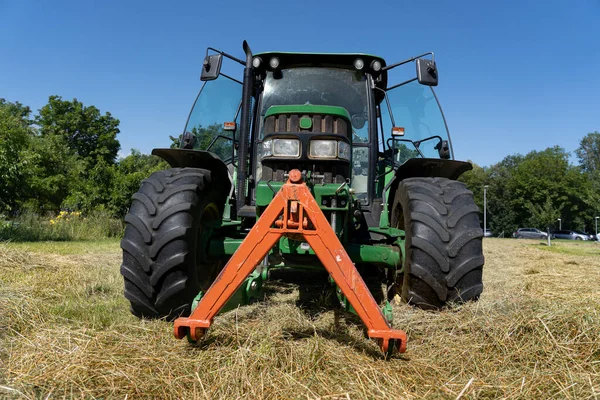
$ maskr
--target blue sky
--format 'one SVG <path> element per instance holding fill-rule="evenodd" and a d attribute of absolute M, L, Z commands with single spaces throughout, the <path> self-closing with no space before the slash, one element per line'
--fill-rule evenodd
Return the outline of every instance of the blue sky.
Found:
<path fill-rule="evenodd" d="M 406 1 L 375 2 L 353 1 L 189 1 L 167 2 L 139 1 L 51 1 L 0 0 L 0 97 L 26 104 L 37 110 L 54 94 L 108 111 L 121 120 L 119 140 L 125 153 L 132 147 L 148 153 L 153 147 L 169 146 L 168 135 L 180 135 L 200 85 L 199 74 L 206 46 L 212 46 L 241 57 L 241 41 L 248 40 L 254 52 L 273 50 L 327 52 L 364 52 L 380 55 L 390 63 L 427 51 L 435 51 L 440 77 L 437 92 L 448 120 L 457 159 L 470 159 L 481 165 L 490 165 L 509 155 L 559 145 L 572 152 L 586 133 L 600 129 L 600 33 L 598 29 L 600 2 L 596 0 L 566 1 L 443 1 L 428 2 Z"/>

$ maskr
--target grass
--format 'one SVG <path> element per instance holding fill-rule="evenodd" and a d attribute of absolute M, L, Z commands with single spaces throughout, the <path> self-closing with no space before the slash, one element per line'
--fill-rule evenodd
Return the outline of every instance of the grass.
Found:
<path fill-rule="evenodd" d="M 546 242 L 540 247 L 541 249 L 555 253 L 571 255 L 592 256 L 600 254 L 600 242 L 596 241 L 583 241 L 561 240 L 552 240 L 549 248 Z"/>
<path fill-rule="evenodd" d="M 265 301 L 218 316 L 204 341 L 196 347 L 172 337 L 172 324 L 164 321 L 140 321 L 129 314 L 127 301 L 122 297 L 122 281 L 118 271 L 120 256 L 117 241 L 37 244 L 0 244 L 0 396 L 12 398 L 281 398 L 379 398 L 384 399 L 411 398 L 599 398 L 600 394 L 600 252 L 596 246 L 580 254 L 554 253 L 528 241 L 485 239 L 485 290 L 479 302 L 429 313 L 400 304 L 394 306 L 395 326 L 408 331 L 408 352 L 385 362 L 376 345 L 363 337 L 361 327 L 345 317 L 336 324 L 335 311 L 324 307 L 321 295 L 298 306 L 299 288 L 292 283 L 270 282 Z M 560 247 L 578 249 L 579 243 L 564 243 Z"/>
<path fill-rule="evenodd" d="M 123 222 L 112 217 L 107 212 L 97 211 L 86 215 L 76 212 L 61 211 L 58 215 L 43 216 L 32 213 L 27 213 L 9 221 L 0 221 L 0 240 L 22 242 L 53 241 L 94 240 L 121 237 L 124 229 Z"/>

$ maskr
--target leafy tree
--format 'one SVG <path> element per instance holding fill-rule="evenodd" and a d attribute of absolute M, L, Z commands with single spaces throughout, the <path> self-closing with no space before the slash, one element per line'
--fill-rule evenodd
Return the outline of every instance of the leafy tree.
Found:
<path fill-rule="evenodd" d="M 473 192 L 476 205 L 480 208 L 481 212 L 483 212 L 483 186 L 489 184 L 489 179 L 488 174 L 485 169 L 469 160 L 473 165 L 473 169 L 463 174 L 458 180 L 465 183 L 469 189 Z"/>
<path fill-rule="evenodd" d="M 119 132 L 119 120 L 114 118 L 110 113 L 101 114 L 100 110 L 93 106 L 85 106 L 75 98 L 71 101 L 64 100 L 59 96 L 50 96 L 48 104 L 41 108 L 35 121 L 39 128 L 40 136 L 59 136 L 65 139 L 66 144 L 72 153 L 83 159 L 89 159 L 94 163 L 100 159 L 111 165 L 115 162 L 120 145 L 116 137 Z"/>
<path fill-rule="evenodd" d="M 584 171 L 589 172 L 600 172 L 600 132 L 594 131 L 596 132 L 588 133 L 580 142 L 580 146 L 575 152 Z"/>
<path fill-rule="evenodd" d="M 548 197 L 559 212 L 563 227 L 575 229 L 584 229 L 587 211 L 589 207 L 589 193 L 591 188 L 589 183 L 581 172 L 580 168 L 569 164 L 569 153 L 560 147 L 556 146 L 540 152 L 532 152 L 528 154 L 523 162 L 517 169 L 516 184 L 522 187 L 515 192 L 522 194 L 525 204 L 529 201 L 533 204 L 542 205 Z"/>
<path fill-rule="evenodd" d="M 600 133 L 596 131 L 585 135 L 580 142 L 580 145 L 576 152 L 578 158 L 587 180 L 591 186 L 588 200 L 593 215 L 588 215 L 586 221 L 590 221 L 596 216 L 600 216 Z M 595 226 L 589 228 L 590 231 L 595 230 Z"/>
<path fill-rule="evenodd" d="M 0 107 L 7 111 L 9 114 L 19 119 L 21 123 L 25 126 L 30 126 L 32 121 L 28 118 L 30 118 L 31 111 L 30 107 L 22 105 L 19 101 L 12 103 L 3 98 L 0 98 Z"/>
<path fill-rule="evenodd" d="M 32 134 L 29 117 L 30 113 L 30 108 L 24 106 L 18 102 L 12 103 L 0 98 L 0 212 L 14 212 L 21 198 L 23 197 L 27 172 L 27 164 L 23 157 L 23 152 L 27 146 Z"/>
<path fill-rule="evenodd" d="M 527 202 L 526 207 L 530 214 L 528 221 L 529 225 L 540 227 L 541 230 L 545 231 L 549 228 L 555 225 L 556 221 L 561 216 L 560 211 L 553 203 L 552 199 L 549 196 L 543 204 L 534 204 L 530 202 Z"/>
<path fill-rule="evenodd" d="M 137 192 L 141 185 L 141 182 L 154 172 L 168 168 L 168 164 L 157 156 L 141 154 L 137 149 L 132 149 L 131 154 L 120 160 L 114 169 L 113 182 L 111 190 L 111 196 L 108 205 L 109 209 L 117 216 L 123 217 L 126 213 L 131 203 L 131 198 L 133 194 Z"/>
<path fill-rule="evenodd" d="M 83 179 L 86 166 L 77 155 L 71 153 L 63 137 L 56 135 L 50 136 L 36 136 L 32 137 L 26 150 L 23 154 L 28 170 L 26 186 L 27 193 L 23 203 L 27 209 L 37 212 L 59 211 L 64 200 L 76 187 L 80 186 Z"/>

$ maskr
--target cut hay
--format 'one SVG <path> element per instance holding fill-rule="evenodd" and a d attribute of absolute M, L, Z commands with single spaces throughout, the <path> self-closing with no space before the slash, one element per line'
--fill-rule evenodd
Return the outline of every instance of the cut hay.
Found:
<path fill-rule="evenodd" d="M 600 398 L 600 245 L 589 242 L 581 253 L 569 243 L 559 244 L 568 251 L 549 251 L 534 241 L 485 239 L 485 290 L 479 302 L 428 313 L 402 304 L 394 307 L 395 326 L 408 331 L 408 352 L 385 362 L 376 344 L 364 338 L 361 327 L 352 317 L 342 317 L 337 325 L 333 309 L 326 307 L 327 287 L 318 295 L 298 306 L 299 293 L 296 284 L 269 282 L 265 301 L 218 316 L 204 341 L 196 347 L 173 338 L 171 322 L 139 320 L 129 314 L 127 301 L 122 297 L 118 243 L 114 241 L 109 252 L 104 245 L 70 253 L 71 243 L 61 243 L 41 251 L 27 251 L 15 244 L 0 245 L 0 398 L 208 398 L 320 398 L 324 399 L 401 398 Z"/>

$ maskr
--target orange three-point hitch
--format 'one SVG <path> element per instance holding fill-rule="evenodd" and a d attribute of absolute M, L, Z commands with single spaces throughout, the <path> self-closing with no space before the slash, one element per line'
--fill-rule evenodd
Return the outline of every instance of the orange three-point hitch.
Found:
<path fill-rule="evenodd" d="M 189 317 L 176 319 L 174 325 L 175 338 L 182 339 L 188 334 L 193 341 L 199 340 L 210 326 L 214 317 L 283 235 L 292 236 L 296 239 L 302 236 L 306 240 L 368 329 L 368 336 L 379 341 L 382 351 L 386 353 L 392 351 L 394 346 L 401 352 L 406 351 L 406 333 L 400 330 L 393 330 L 387 322 L 370 292 L 308 188 L 303 182 L 300 171 L 292 170 L 289 174 L 289 181 L 283 185 L 240 246 L 200 301 L 196 308 Z"/>

